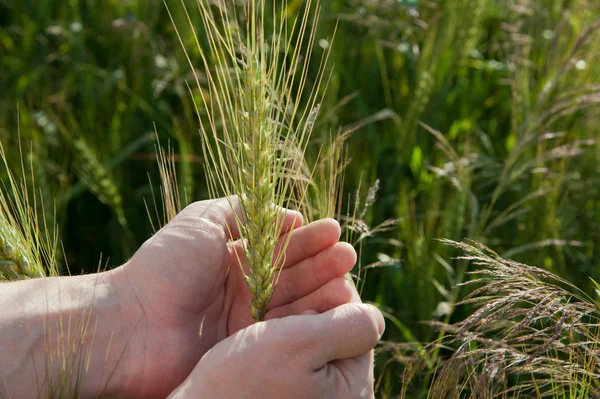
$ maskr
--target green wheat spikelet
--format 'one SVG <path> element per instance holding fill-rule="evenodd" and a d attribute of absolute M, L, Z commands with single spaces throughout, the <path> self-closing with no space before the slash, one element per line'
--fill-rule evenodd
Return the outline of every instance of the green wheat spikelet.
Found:
<path fill-rule="evenodd" d="M 33 268 L 25 253 L 25 251 L 11 243 L 6 236 L 0 233 L 0 280 L 17 280 L 23 277 L 42 277 L 43 275 L 39 269 Z"/>

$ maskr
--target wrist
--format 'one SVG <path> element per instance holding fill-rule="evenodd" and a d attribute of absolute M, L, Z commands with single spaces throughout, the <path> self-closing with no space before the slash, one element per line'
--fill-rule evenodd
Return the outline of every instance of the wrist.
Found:
<path fill-rule="evenodd" d="M 124 265 L 103 274 L 110 292 L 110 298 L 106 299 L 105 311 L 110 323 L 115 326 L 118 330 L 107 331 L 103 334 L 112 333 L 112 341 L 108 347 L 104 347 L 107 358 L 113 359 L 108 364 L 112 366 L 113 375 L 104 391 L 98 391 L 109 397 L 124 398 L 136 398 L 142 382 L 138 376 L 143 376 L 145 367 L 145 354 L 147 342 L 147 332 L 148 326 L 145 312 L 140 304 L 136 293 L 130 281 Z"/>
<path fill-rule="evenodd" d="M 134 331 L 135 315 L 124 313 L 131 310 L 124 307 L 123 296 L 126 291 L 119 287 L 120 282 L 112 271 L 92 275 L 50 278 L 3 284 L 0 298 L 9 310 L 0 317 L 0 352 L 9 355 L 0 360 L 1 393 L 13 397 L 29 397 L 46 396 L 46 392 L 53 391 L 61 396 L 96 397 L 100 395 L 122 396 L 126 374 L 127 344 Z"/>

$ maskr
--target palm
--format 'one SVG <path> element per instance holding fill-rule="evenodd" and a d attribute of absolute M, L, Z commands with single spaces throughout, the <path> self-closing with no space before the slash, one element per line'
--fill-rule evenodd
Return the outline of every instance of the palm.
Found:
<path fill-rule="evenodd" d="M 140 329 L 146 340 L 144 348 L 145 360 L 140 371 L 144 377 L 139 386 L 144 387 L 137 397 L 164 396 L 185 378 L 204 354 L 217 343 L 254 322 L 249 311 L 251 296 L 245 284 L 242 271 L 238 263 L 239 243 L 228 241 L 228 225 L 232 225 L 227 203 L 210 201 L 192 204 L 144 245 L 131 261 L 129 266 L 136 295 L 144 313 L 145 329 Z M 335 221 L 326 220 L 295 230 L 286 253 L 286 263 L 281 273 L 278 287 L 266 314 L 267 319 L 302 313 L 306 310 L 325 311 L 349 300 L 353 290 L 340 277 L 351 269 L 355 261 L 355 254 L 351 246 L 336 243 L 339 237 L 339 227 Z M 288 228 L 298 227 L 298 220 L 291 215 L 286 222 Z M 166 347 L 169 353 L 165 356 Z"/>

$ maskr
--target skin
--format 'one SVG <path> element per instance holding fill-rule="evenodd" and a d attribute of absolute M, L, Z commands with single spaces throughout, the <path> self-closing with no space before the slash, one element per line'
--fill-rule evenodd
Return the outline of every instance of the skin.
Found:
<path fill-rule="evenodd" d="M 242 330 L 222 341 L 205 354 L 189 377 L 169 398 L 173 399 L 190 398 L 306 398 L 373 398 L 373 364 L 372 350 L 383 332 L 383 320 L 379 311 L 372 306 L 353 303 L 338 307 L 322 314 L 293 316 L 259 323 Z"/>
<path fill-rule="evenodd" d="M 183 397 L 324 397 L 373 397 L 372 350 L 384 329 L 383 318 L 374 307 L 361 304 L 354 287 L 342 278 L 354 265 L 357 256 L 350 245 L 339 242 L 340 226 L 328 218 L 303 227 L 301 215 L 290 211 L 282 214 L 285 229 L 280 242 L 287 240 L 286 234 L 292 235 L 278 285 L 263 322 L 255 324 L 249 314 L 250 296 L 237 260 L 241 250 L 234 214 L 226 199 L 193 203 L 141 247 L 128 263 L 108 272 L 85 276 L 52 278 L 5 284 L 0 291 L 0 302 L 8 306 L 0 315 L 0 354 L 0 380 L 0 397 L 34 397 L 60 374 L 61 359 L 84 359 L 86 370 L 80 387 L 81 397 L 96 397 L 100 393 L 108 397 L 146 398 Z M 79 345 L 82 328 L 87 328 L 80 352 L 63 350 Z M 33 375 L 42 376 L 33 384 Z M 56 360 L 47 366 L 48 358 Z"/>

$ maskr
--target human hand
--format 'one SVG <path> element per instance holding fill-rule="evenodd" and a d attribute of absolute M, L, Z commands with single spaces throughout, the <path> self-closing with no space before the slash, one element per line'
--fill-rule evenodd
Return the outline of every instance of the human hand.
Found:
<path fill-rule="evenodd" d="M 128 339 L 128 347 L 121 360 L 120 369 L 125 371 L 126 378 L 123 382 L 123 392 L 128 397 L 164 397 L 185 379 L 204 354 L 216 344 L 240 330 L 254 323 L 249 311 L 251 297 L 238 264 L 236 252 L 241 253 L 240 242 L 230 242 L 238 238 L 233 211 L 226 199 L 196 202 L 189 206 L 144 244 L 127 264 L 110 272 L 113 280 L 127 283 L 119 296 L 123 306 L 125 318 L 131 325 L 132 335 Z M 265 319 L 296 315 L 308 310 L 323 312 L 350 301 L 355 289 L 341 277 L 351 270 L 356 260 L 356 253 L 350 244 L 338 243 L 340 228 L 335 220 L 325 219 L 303 227 L 301 216 L 295 212 L 288 211 L 285 215 L 284 231 L 294 231 L 286 252 L 286 262 L 280 276 L 278 287 L 265 315 Z M 238 201 L 233 197 L 234 208 Z"/>
<path fill-rule="evenodd" d="M 287 398 L 323 398 L 332 399 L 373 398 L 373 349 L 384 330 L 384 320 L 379 310 L 369 305 L 350 303 L 320 314 L 293 316 L 257 323 L 238 332 L 214 346 L 200 361 L 189 377 L 171 394 L 170 399 L 179 399 L 194 397 L 227 399 L 232 398 Z"/>

